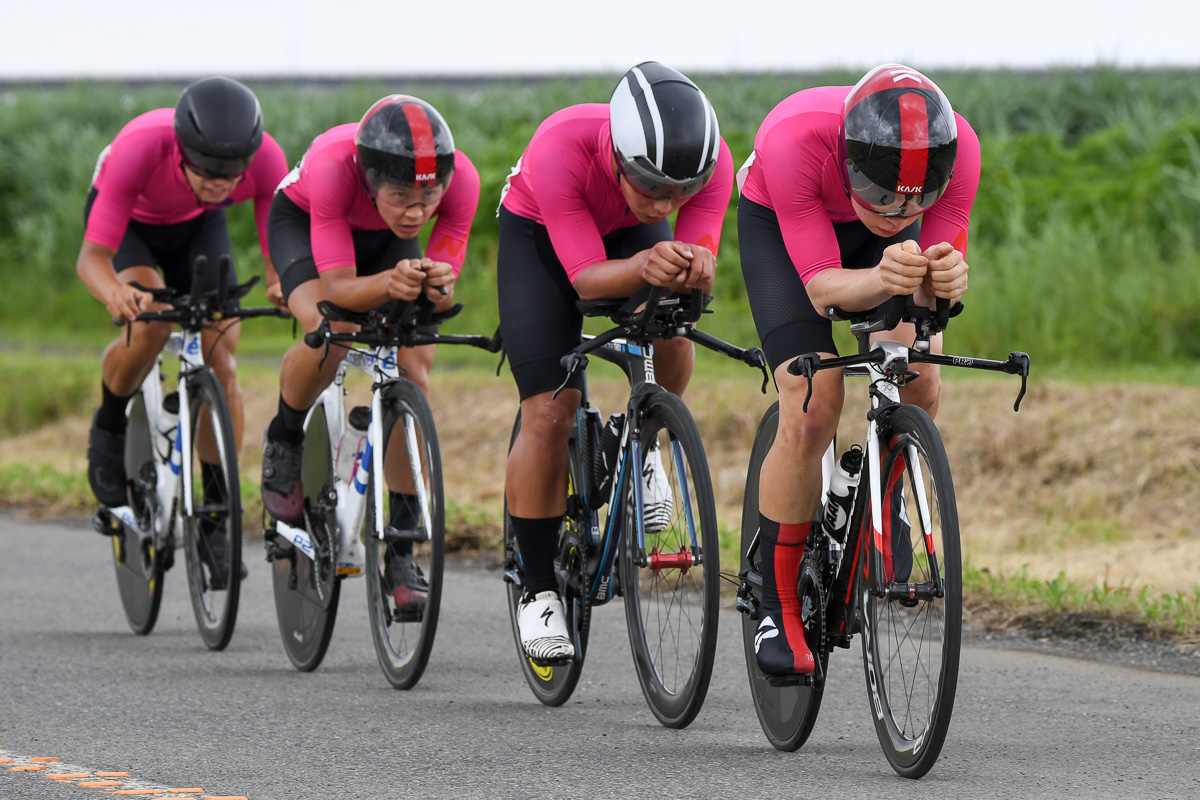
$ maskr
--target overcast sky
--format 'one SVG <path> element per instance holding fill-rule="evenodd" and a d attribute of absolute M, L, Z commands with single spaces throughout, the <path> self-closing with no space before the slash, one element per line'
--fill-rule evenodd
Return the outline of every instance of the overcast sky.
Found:
<path fill-rule="evenodd" d="M 314 77 L 590 73 L 616 73 L 639 61 L 653 58 L 685 71 L 813 70 L 833 66 L 860 68 L 895 60 L 922 69 L 951 66 L 1035 68 L 1054 65 L 1200 66 L 1200 4 L 1192 0 L 1100 0 L 1073 2 L 1046 0 L 959 1 L 763 0 L 757 3 L 680 0 L 671 3 L 522 0 L 355 0 L 346 4 L 308 0 L 206 0 L 197 4 L 156 0 L 111 0 L 107 3 L 55 0 L 5 0 L 0 16 L 0 79 L 100 77 L 186 77 L 219 72 L 243 77 L 302 76 Z"/>

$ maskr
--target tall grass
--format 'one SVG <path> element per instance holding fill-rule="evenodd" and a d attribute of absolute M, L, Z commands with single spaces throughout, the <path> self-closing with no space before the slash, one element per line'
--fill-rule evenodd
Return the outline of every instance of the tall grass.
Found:
<path fill-rule="evenodd" d="M 1011 349 L 1028 350 L 1039 369 L 1051 364 L 1098 365 L 1144 363 L 1177 366 L 1200 355 L 1200 257 L 1196 253 L 1200 196 L 1200 81 L 1189 71 L 1126 72 L 1104 68 L 1044 73 L 951 72 L 934 76 L 981 137 L 984 155 L 982 184 L 973 219 L 968 310 L 952 327 L 950 350 L 975 355 L 1001 355 Z M 9 278 L 0 299 L 0 316 L 9 335 L 94 342 L 112 338 L 103 309 L 84 292 L 72 269 L 82 235 L 82 207 L 97 153 L 134 114 L 174 103 L 179 85 L 132 88 L 109 84 L 79 84 L 60 88 L 17 88 L 0 93 L 0 267 Z M 332 125 L 356 120 L 370 103 L 386 92 L 409 91 L 432 101 L 452 124 L 458 146 L 470 155 L 482 173 L 482 196 L 459 292 L 469 308 L 455 329 L 489 331 L 495 326 L 496 202 L 505 177 L 541 119 L 572 102 L 605 102 L 615 75 L 571 80 L 456 85 L 359 83 L 335 87 L 256 84 L 268 127 L 294 162 L 315 136 Z M 857 73 L 841 72 L 822 75 L 696 76 L 717 107 L 724 135 L 739 162 L 749 154 L 757 124 L 781 98 L 807 86 L 855 81 Z M 733 203 L 724 228 L 714 314 L 704 322 L 713 332 L 747 345 L 756 340 L 741 280 Z M 261 271 L 250 209 L 243 205 L 229 211 L 240 274 Z M 286 343 L 285 325 L 247 325 L 242 348 L 276 351 Z"/>

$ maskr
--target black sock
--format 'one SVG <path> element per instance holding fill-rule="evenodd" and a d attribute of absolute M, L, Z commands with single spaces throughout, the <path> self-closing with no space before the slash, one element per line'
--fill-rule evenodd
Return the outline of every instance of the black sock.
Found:
<path fill-rule="evenodd" d="M 223 471 L 219 465 L 206 463 L 208 462 L 200 462 L 204 505 L 219 505 L 226 502 Z M 198 521 L 202 533 L 209 534 L 215 529 L 213 521 L 203 515 Z"/>
<path fill-rule="evenodd" d="M 393 492 L 389 491 L 390 515 L 389 525 L 400 530 L 410 530 L 418 528 L 420 524 L 419 501 L 416 495 Z M 395 555 L 411 555 L 413 551 L 413 542 L 409 540 L 391 542 L 390 549 Z"/>
<path fill-rule="evenodd" d="M 268 430 L 268 439 L 292 445 L 300 445 L 304 439 L 303 425 L 309 409 L 298 410 L 288 406 L 280 393 L 277 414 L 270 423 Z"/>
<path fill-rule="evenodd" d="M 513 532 L 520 550 L 525 591 L 530 594 L 553 590 L 557 591 L 557 582 L 554 572 L 553 563 L 558 534 L 563 520 L 563 515 L 546 518 L 520 518 L 510 515 Z"/>
<path fill-rule="evenodd" d="M 123 434 L 126 428 L 126 409 L 131 395 L 122 397 L 113 393 L 102 381 L 102 401 L 95 418 L 97 427 L 112 434 Z"/>

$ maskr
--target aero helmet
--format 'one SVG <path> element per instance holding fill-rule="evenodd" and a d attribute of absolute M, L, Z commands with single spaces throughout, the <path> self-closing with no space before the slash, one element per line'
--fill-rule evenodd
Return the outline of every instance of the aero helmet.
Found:
<path fill-rule="evenodd" d="M 848 192 L 862 205 L 873 207 L 899 205 L 894 211 L 884 212 L 888 216 L 913 216 L 929 208 L 942 195 L 953 173 L 957 149 L 957 126 L 949 101 L 938 87 L 921 73 L 899 64 L 886 64 L 873 68 L 857 83 L 845 100 L 842 117 L 845 179 Z"/>
<path fill-rule="evenodd" d="M 720 137 L 717 116 L 705 95 L 693 82 L 675 70 L 653 61 L 646 61 L 632 68 L 621 78 L 610 99 L 610 128 L 618 170 L 634 188 L 644 194 L 653 195 L 677 187 L 683 196 L 691 196 L 702 189 L 714 171 L 719 153 Z"/>
<path fill-rule="evenodd" d="M 403 186 L 429 187 L 446 184 L 454 169 L 455 147 L 451 132 L 444 119 L 429 103 L 411 96 L 395 94 L 382 98 L 370 107 L 359 123 L 354 139 L 359 163 L 372 194 L 377 193 L 383 182 Z"/>
<path fill-rule="evenodd" d="M 174 129 L 186 163 L 197 173 L 206 177 L 232 178 L 246 171 L 263 138 L 263 119 L 258 99 L 250 89 L 238 81 L 223 76 L 197 80 L 184 89 L 175 108 Z"/>

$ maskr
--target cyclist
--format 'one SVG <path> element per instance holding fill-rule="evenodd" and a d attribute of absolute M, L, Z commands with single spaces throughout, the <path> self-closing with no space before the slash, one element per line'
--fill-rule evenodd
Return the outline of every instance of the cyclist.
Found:
<path fill-rule="evenodd" d="M 318 136 L 295 169 L 281 182 L 270 212 L 269 247 L 280 273 L 284 300 L 306 332 L 314 331 L 323 319 L 315 305 L 323 299 L 352 312 L 373 310 L 394 299 L 411 303 L 424 294 L 440 312 L 453 304 L 455 282 L 464 261 L 469 231 L 478 204 L 480 178 L 472 162 L 456 148 L 448 125 L 434 107 L 419 98 L 396 94 L 377 100 L 358 123 L 341 124 Z M 268 513 L 279 519 L 296 522 L 302 515 L 301 458 L 306 414 L 334 377 L 345 351 L 333 347 L 327 355 L 298 341 L 283 355 L 278 411 L 264 434 L 262 497 Z M 412 560 L 412 541 L 390 544 L 387 557 L 387 577 L 399 610 L 416 610 L 425 603 L 429 586 Z M 416 528 L 419 511 L 403 448 L 390 448 L 385 467 L 390 491 L 391 525 L 404 531 Z M 426 393 L 436 345 L 400 349 L 397 359 L 402 369 Z M 436 215 L 424 256 L 417 235 Z M 334 322 L 334 330 L 351 330 L 353 326 Z"/>
<path fill-rule="evenodd" d="M 154 109 L 131 120 L 100 155 L 85 206 L 85 237 L 77 260 L 77 275 L 117 322 L 131 324 L 128 341 L 123 334 L 108 346 L 102 360 L 102 402 L 93 417 L 87 449 L 89 483 L 97 499 L 106 506 L 126 505 L 126 478 L 123 454 L 127 403 L 153 367 L 174 326 L 169 323 L 130 323 L 140 313 L 151 310 L 151 295 L 132 286 L 135 282 L 147 288 L 171 287 L 179 293 L 216 289 L 218 259 L 233 252 L 224 208 L 253 198 L 269 298 L 279 304 L 278 280 L 266 249 L 266 225 L 273 189 L 287 172 L 286 158 L 276 141 L 264 131 L 261 107 L 255 94 L 240 82 L 221 76 L 195 81 L 183 90 L 175 108 Z M 242 393 L 236 377 L 235 356 L 239 328 L 234 321 L 215 324 L 201 334 L 205 356 L 221 382 L 228 399 L 236 439 L 240 443 L 243 427 Z M 215 454 L 210 462 L 200 442 L 205 496 L 219 491 L 220 475 Z M 200 287 L 191 287 L 193 263 L 198 255 L 207 256 L 209 266 Z M 224 575 L 223 551 L 211 551 L 213 575 Z M 234 270 L 228 282 L 237 282 Z"/>
<path fill-rule="evenodd" d="M 561 663 L 574 656 L 553 571 L 553 551 L 566 506 L 566 442 L 580 398 L 581 376 L 576 376 L 556 399 L 552 394 L 568 378 L 559 360 L 580 341 L 582 319 L 576 300 L 633 297 L 636 303 L 646 299 L 649 284 L 684 291 L 712 289 L 719 238 L 734 179 L 732 158 L 719 132 L 716 114 L 701 89 L 680 73 L 654 61 L 630 68 L 617 85 L 608 104 L 573 105 L 550 116 L 539 127 L 509 177 L 499 207 L 498 283 L 501 332 L 521 400 L 521 429 L 511 449 L 506 468 L 506 501 L 523 562 L 525 589 L 517 619 L 525 652 L 538 664 Z M 694 355 L 691 341 L 678 338 L 655 343 L 657 381 L 680 395 L 690 380 Z M 655 505 L 671 507 L 660 462 L 646 477 L 648 529 L 652 531 Z M 674 234 L 667 218 L 678 210 Z"/>
<path fill-rule="evenodd" d="M 764 591 L 756 649 L 758 664 L 766 675 L 805 674 L 815 667 L 804 637 L 796 591 L 801 555 L 821 498 L 821 457 L 834 437 L 844 397 L 842 376 L 833 370 L 819 372 L 812 382 L 812 397 L 807 413 L 802 412 L 808 381 L 786 372 L 786 364 L 803 353 L 837 354 L 826 307 L 863 311 L 887 302 L 929 302 L 931 297 L 958 299 L 967 289 L 966 249 L 970 213 L 979 183 L 980 151 L 976 135 L 931 79 L 898 63 L 874 67 L 853 87 L 820 87 L 794 93 L 771 111 L 756 134 L 753 154 L 739 173 L 738 227 L 743 271 L 755 323 L 779 391 L 779 431 L 762 467 L 759 500 Z M 902 399 L 936 414 L 941 390 L 939 371 L 934 365 L 921 365 L 921 377 L 902 388 Z M 905 575 L 902 528 L 907 522 L 885 507 L 884 518 L 898 547 L 894 557 L 898 581 Z M 914 339 L 913 325 L 905 323 L 887 338 Z M 941 353 L 941 335 L 931 345 Z M 899 509 L 896 497 L 884 504 Z"/>

